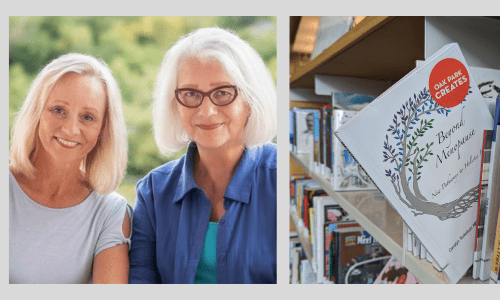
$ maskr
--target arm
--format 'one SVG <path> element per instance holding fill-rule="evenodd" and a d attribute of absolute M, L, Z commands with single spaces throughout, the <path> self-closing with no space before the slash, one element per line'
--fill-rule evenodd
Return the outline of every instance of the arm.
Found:
<path fill-rule="evenodd" d="M 102 251 L 94 257 L 93 268 L 93 283 L 98 284 L 109 283 L 117 283 L 124 284 L 128 283 L 129 264 L 128 249 L 128 244 L 120 244 Z M 130 237 L 131 229 L 130 219 L 128 213 L 125 213 L 125 215 L 122 226 L 122 230 L 125 237 Z"/>

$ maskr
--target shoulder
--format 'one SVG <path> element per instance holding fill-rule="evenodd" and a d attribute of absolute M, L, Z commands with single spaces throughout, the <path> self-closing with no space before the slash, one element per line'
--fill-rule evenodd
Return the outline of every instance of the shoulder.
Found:
<path fill-rule="evenodd" d="M 182 157 L 176 160 L 171 161 L 152 170 L 145 176 L 139 180 L 136 187 L 137 191 L 150 188 L 154 182 L 157 183 L 164 183 L 173 179 L 177 179 L 179 174 L 183 171 L 185 156 L 184 154 Z"/>
<path fill-rule="evenodd" d="M 98 212 L 102 212 L 106 215 L 113 214 L 122 209 L 128 205 L 127 200 L 121 195 L 116 192 L 112 192 L 108 194 L 100 194 L 94 192 L 94 197 L 93 201 L 95 202 Z"/>
<path fill-rule="evenodd" d="M 250 155 L 254 157 L 256 162 L 256 166 L 259 168 L 276 169 L 277 165 L 277 148 L 276 144 L 272 143 L 267 143 L 261 146 L 248 149 Z"/>

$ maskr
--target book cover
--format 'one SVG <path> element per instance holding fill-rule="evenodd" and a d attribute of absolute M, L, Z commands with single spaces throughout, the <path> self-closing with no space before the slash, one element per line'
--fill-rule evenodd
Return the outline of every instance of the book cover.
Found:
<path fill-rule="evenodd" d="M 376 190 L 376 187 L 360 165 L 356 162 L 344 146 L 339 142 L 337 138 L 334 138 L 334 152 L 335 152 L 333 168 L 334 168 L 332 185 L 334 190 L 339 191 L 364 190 Z M 340 127 L 357 113 L 356 111 L 337 110 L 339 109 L 333 111 L 334 119 L 334 130 L 336 130 Z"/>
<path fill-rule="evenodd" d="M 309 217 L 309 209 L 314 207 L 313 206 L 313 197 L 315 196 L 326 195 L 326 193 L 322 188 L 321 186 L 315 183 L 314 184 L 310 184 L 304 185 L 302 203 L 302 209 L 301 213 L 303 221 L 304 221 L 304 225 L 309 231 L 311 230 L 310 226 Z"/>
<path fill-rule="evenodd" d="M 374 282 L 374 284 L 419 284 L 419 280 L 410 272 L 394 257 L 391 257 L 378 276 Z"/>
<path fill-rule="evenodd" d="M 302 213 L 303 209 L 303 197 L 304 193 L 303 190 L 303 186 L 307 184 L 315 184 L 317 183 L 313 180 L 309 179 L 305 179 L 301 180 L 296 180 L 295 183 L 295 191 L 296 195 L 294 200 L 292 200 L 292 204 L 296 205 L 298 219 L 303 219 Z"/>
<path fill-rule="evenodd" d="M 295 116 L 295 126 L 296 154 L 304 154 L 308 153 L 312 154 L 313 149 L 314 137 L 315 115 L 319 114 L 319 110 L 315 109 L 298 108 L 293 108 Z"/>
<path fill-rule="evenodd" d="M 321 16 L 320 19 L 316 36 L 313 50 L 311 54 L 311 61 L 320 54 L 351 29 L 354 20 L 354 16 Z"/>
<path fill-rule="evenodd" d="M 313 284 L 317 283 L 315 279 L 316 279 L 313 272 L 308 259 L 304 259 L 300 261 L 301 270 L 300 271 L 300 283 L 303 284 Z"/>
<path fill-rule="evenodd" d="M 313 255 L 318 267 L 317 272 L 317 282 L 322 283 L 327 275 L 325 272 L 325 266 L 328 266 L 328 252 L 329 234 L 339 226 L 342 228 L 348 226 L 359 226 L 337 203 L 334 199 L 329 196 L 313 196 L 314 214 L 314 229 L 312 229 L 313 241 Z M 325 248 L 325 239 L 327 244 L 326 250 Z"/>
<path fill-rule="evenodd" d="M 450 44 L 424 62 L 422 66 L 415 69 L 343 125 L 335 134 L 348 149 L 423 244 L 434 260 L 455 284 L 472 264 L 475 239 L 475 230 L 477 218 L 480 164 L 482 149 L 482 132 L 492 128 L 493 121 L 457 44 Z"/>
<path fill-rule="evenodd" d="M 494 127 L 491 133 L 491 146 L 489 164 L 488 185 L 486 195 L 487 206 L 484 221 L 483 236 L 481 254 L 481 261 L 479 275 L 481 280 L 488 280 L 490 273 L 493 255 L 495 235 L 497 226 L 496 223 L 498 216 L 498 212 L 500 208 L 500 145 L 499 141 L 500 137 L 500 97 L 496 101 L 495 117 L 494 122 Z"/>
<path fill-rule="evenodd" d="M 322 262 L 322 268 L 323 272 L 321 275 L 324 281 L 330 281 L 330 272 L 331 260 L 330 262 L 331 256 L 331 250 L 334 244 L 336 244 L 333 240 L 337 237 L 333 234 L 335 229 L 355 227 L 359 227 L 359 224 L 353 220 L 347 220 L 349 221 L 337 222 L 330 222 L 323 224 L 323 231 L 324 235 L 322 251 L 321 257 L 318 261 L 318 266 L 320 266 L 320 262 Z"/>
<path fill-rule="evenodd" d="M 360 227 L 345 228 L 335 229 L 333 233 L 335 237 L 332 241 L 330 260 L 330 280 L 337 284 L 342 284 L 346 282 L 346 276 L 349 270 L 354 264 L 374 258 L 382 257 L 389 254 L 367 231 Z M 381 261 L 376 261 L 371 263 L 363 264 L 357 268 L 352 270 L 347 280 L 350 283 L 373 283 L 373 281 L 384 267 L 385 263 Z"/>
<path fill-rule="evenodd" d="M 290 199 L 295 199 L 295 193 L 296 195 L 295 189 L 295 185 L 297 180 L 311 179 L 311 177 L 307 174 L 294 174 L 290 176 Z"/>
<path fill-rule="evenodd" d="M 377 97 L 365 95 L 349 93 L 333 92 L 332 95 L 332 106 L 339 109 L 345 110 L 349 110 L 358 111 L 362 109 L 367 105 L 373 101 Z"/>

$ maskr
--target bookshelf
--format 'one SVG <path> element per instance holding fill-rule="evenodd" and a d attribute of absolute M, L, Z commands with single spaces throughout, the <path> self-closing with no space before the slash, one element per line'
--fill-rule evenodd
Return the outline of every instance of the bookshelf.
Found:
<path fill-rule="evenodd" d="M 426 26 L 426 17 L 379 17 L 371 16 L 366 18 L 313 60 L 294 65 L 290 77 L 290 89 L 315 89 L 315 75 L 341 76 L 395 82 L 414 69 L 416 60 L 425 60 Z M 309 159 L 307 155 L 298 155 L 291 152 L 290 166 L 297 164 L 307 173 L 363 227 L 393 255 L 399 260 L 403 260 L 403 221 L 399 215 L 386 200 L 381 191 L 343 192 L 334 191 L 329 181 L 319 174 L 309 169 Z M 427 261 L 414 256 L 410 251 L 405 256 L 405 266 L 423 283 L 451 283 L 444 272 L 439 272 Z M 295 212 L 290 208 L 290 219 L 297 231 L 307 257 L 312 265 L 311 245 L 307 237 L 304 236 Z M 469 276 L 464 276 L 458 283 L 475 284 L 488 283 L 478 280 L 474 280 Z M 500 24 L 496 17 L 487 20 L 486 24 L 493 19 Z M 489 68 L 500 68 L 496 65 Z"/>
<path fill-rule="evenodd" d="M 319 174 L 310 170 L 308 165 L 309 159 L 307 155 L 297 155 L 291 151 L 290 156 L 295 161 L 335 200 L 364 228 L 394 256 L 401 261 L 403 257 L 403 222 L 400 216 L 388 202 L 380 191 L 340 192 L 334 191 L 329 181 Z M 416 257 L 408 251 L 405 257 L 405 265 L 409 271 L 413 273 L 422 283 L 451 283 L 444 272 L 438 272 L 427 260 Z M 296 214 L 291 208 L 290 214 L 307 257 L 312 266 L 312 254 L 309 238 L 304 236 L 302 228 L 298 227 L 298 222 Z M 487 284 L 487 281 L 474 280 L 469 277 L 463 277 L 459 283 Z"/>

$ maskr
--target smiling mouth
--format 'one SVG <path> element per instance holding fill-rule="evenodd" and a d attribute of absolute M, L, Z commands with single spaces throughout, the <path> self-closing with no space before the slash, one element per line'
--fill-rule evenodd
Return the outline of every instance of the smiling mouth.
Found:
<path fill-rule="evenodd" d="M 73 148 L 80 144 L 79 143 L 70 141 L 57 137 L 54 138 L 63 146 L 67 148 Z"/>
<path fill-rule="evenodd" d="M 197 126 L 204 130 L 212 130 L 217 128 L 221 126 L 223 124 L 221 123 L 216 123 L 218 124 L 203 125 L 199 125 Z"/>

